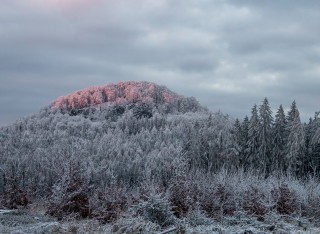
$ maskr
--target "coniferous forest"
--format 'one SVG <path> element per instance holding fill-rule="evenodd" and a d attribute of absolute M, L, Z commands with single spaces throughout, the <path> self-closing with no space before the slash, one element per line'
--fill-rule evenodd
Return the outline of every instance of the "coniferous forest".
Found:
<path fill-rule="evenodd" d="M 298 219 L 301 225 L 320 222 L 320 186 L 319 182 L 320 162 L 320 118 L 317 111 L 307 124 L 301 122 L 297 104 L 294 100 L 287 113 L 281 104 L 274 114 L 266 97 L 259 105 L 254 105 L 243 120 L 235 119 L 221 112 L 212 112 L 200 105 L 196 99 L 183 97 L 162 86 L 146 82 L 124 82 L 118 84 L 86 89 L 59 98 L 36 114 L 19 120 L 15 124 L 0 128 L 0 207 L 8 209 L 16 209 L 42 203 L 47 215 L 61 221 L 69 218 L 94 220 L 102 224 L 113 224 L 113 233 L 131 233 L 128 228 L 139 222 L 141 233 L 151 233 L 178 226 L 181 233 L 189 227 L 198 227 L 214 223 L 240 225 L 244 222 L 264 222 L 268 230 L 280 228 L 277 220 L 284 218 L 290 221 Z"/>

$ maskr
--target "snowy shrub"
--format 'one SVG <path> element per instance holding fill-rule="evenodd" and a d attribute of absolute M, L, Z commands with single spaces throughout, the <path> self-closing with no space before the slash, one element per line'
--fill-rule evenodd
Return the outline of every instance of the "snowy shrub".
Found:
<path fill-rule="evenodd" d="M 320 206 L 319 208 L 320 201 L 320 197 L 314 197 L 309 200 L 307 206 L 305 206 L 302 215 L 303 215 L 309 218 L 314 221 L 319 222 L 320 218 Z"/>
<path fill-rule="evenodd" d="M 283 184 L 276 188 L 271 191 L 273 198 L 274 199 L 276 203 L 275 207 L 278 213 L 284 215 L 289 215 L 293 213 L 297 210 L 296 202 L 296 198 L 295 194 L 291 191 L 289 189 L 287 184 Z"/>
<path fill-rule="evenodd" d="M 264 194 L 256 187 L 251 186 L 243 195 L 243 207 L 245 211 L 246 211 L 250 214 L 257 216 L 257 217 L 259 221 L 263 221 L 264 219 L 264 217 L 267 211 L 267 207 L 265 206 L 263 202 Z"/>
<path fill-rule="evenodd" d="M 119 234 L 132 233 L 147 234 L 156 233 L 158 232 L 155 232 L 160 230 L 160 226 L 157 224 L 144 220 L 140 217 L 135 217 L 137 218 L 126 218 L 118 220 L 112 227 L 112 233 Z"/>
<path fill-rule="evenodd" d="M 191 226 L 196 227 L 194 226 L 205 225 L 209 225 L 212 223 L 212 219 L 209 218 L 201 208 L 199 203 L 196 203 L 195 207 L 191 210 L 188 212 L 187 217 L 187 221 Z"/>
<path fill-rule="evenodd" d="M 88 185 L 85 179 L 81 174 L 80 165 L 72 162 L 60 181 L 55 185 L 53 189 L 53 193 L 51 197 L 51 203 L 48 209 L 47 213 L 52 216 L 57 217 L 59 220 L 68 215 L 73 215 L 78 216 L 84 218 L 88 217 L 90 213 L 89 206 L 88 189 Z"/>
<path fill-rule="evenodd" d="M 250 224 L 254 222 L 256 222 L 256 218 L 249 214 L 245 211 L 240 208 L 240 209 L 235 212 L 233 216 L 228 216 L 224 217 L 224 223 L 228 225 L 239 225 L 237 224 L 245 225 Z"/>
<path fill-rule="evenodd" d="M 293 180 L 292 178 L 288 179 L 288 178 L 283 180 L 287 184 L 290 191 L 294 196 L 295 205 L 294 206 L 295 210 L 294 214 L 298 214 L 298 215 L 309 219 L 315 221 L 320 221 L 320 211 L 319 207 L 320 201 L 320 187 L 318 178 L 313 178 L 311 177 L 306 180 L 302 181 L 297 179 Z"/>
<path fill-rule="evenodd" d="M 271 212 L 266 213 L 264 219 L 265 217 L 264 221 L 265 223 L 274 224 L 278 223 L 281 219 L 281 215 L 275 211 L 271 211 Z"/>
<path fill-rule="evenodd" d="M 29 204 L 31 203 L 27 195 L 23 190 L 19 189 L 14 186 L 8 192 L 4 194 L 2 201 L 2 205 L 7 208 L 12 209 L 16 209 L 20 207 L 25 207 Z"/>
<path fill-rule="evenodd" d="M 215 185 L 210 185 L 213 187 L 206 188 L 202 191 L 203 195 L 200 199 L 200 203 L 202 207 L 203 210 L 211 217 L 215 218 L 219 220 L 222 220 L 223 216 L 226 215 L 231 215 L 235 212 L 236 208 L 236 206 L 234 198 L 232 193 L 228 187 L 227 189 L 227 185 L 219 184 Z"/>
<path fill-rule="evenodd" d="M 199 191 L 194 183 L 191 183 L 184 180 L 178 180 L 177 182 L 173 184 L 169 190 L 170 194 L 170 201 L 173 206 L 173 210 L 176 217 L 180 218 L 185 216 L 188 212 L 193 204 L 198 200 L 200 195 L 200 191 Z"/>
<path fill-rule="evenodd" d="M 90 198 L 90 203 L 91 217 L 96 219 L 103 223 L 111 222 L 117 220 L 122 212 L 128 209 L 127 208 L 128 197 L 125 189 L 119 187 L 115 187 L 109 188 L 105 188 L 104 190 L 98 191 L 95 195 Z"/>
<path fill-rule="evenodd" d="M 145 219 L 146 220 L 157 224 L 161 226 L 161 227 L 165 227 L 174 224 L 175 220 L 174 213 L 173 215 L 172 207 L 167 197 L 160 194 L 151 194 L 146 201 L 141 202 L 137 205 L 133 207 L 133 211 L 134 210 L 136 214 L 141 214 Z"/>

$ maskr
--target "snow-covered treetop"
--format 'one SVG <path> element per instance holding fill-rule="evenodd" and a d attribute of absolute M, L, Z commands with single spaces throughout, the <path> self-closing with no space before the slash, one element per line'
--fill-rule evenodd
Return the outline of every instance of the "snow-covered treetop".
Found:
<path fill-rule="evenodd" d="M 50 105 L 54 108 L 73 109 L 79 109 L 88 107 L 93 106 L 97 106 L 102 105 L 106 103 L 122 103 L 124 104 L 129 103 L 142 102 L 158 104 L 168 103 L 173 100 L 183 99 L 183 97 L 176 94 L 165 87 L 157 85 L 154 83 L 148 82 L 144 82 L 129 81 L 125 82 L 121 82 L 117 84 L 110 84 L 96 87 L 92 87 L 88 88 L 78 91 L 72 93 L 58 98 Z"/>
<path fill-rule="evenodd" d="M 117 84 L 111 84 L 95 87 L 86 88 L 58 98 L 49 106 L 53 109 L 62 109 L 66 110 L 75 109 L 81 109 L 89 107 L 93 107 L 106 106 L 112 104 L 116 104 L 145 103 L 155 106 L 164 105 L 164 104 L 177 106 L 181 104 L 192 103 L 195 109 L 201 109 L 197 101 L 193 98 L 186 98 L 173 92 L 164 86 L 160 86 L 154 83 L 146 82 L 126 81 L 128 82 L 121 82 Z"/>

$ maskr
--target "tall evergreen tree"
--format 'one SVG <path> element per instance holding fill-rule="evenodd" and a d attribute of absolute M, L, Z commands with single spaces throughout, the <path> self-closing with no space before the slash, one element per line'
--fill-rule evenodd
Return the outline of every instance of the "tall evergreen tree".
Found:
<path fill-rule="evenodd" d="M 314 132 L 313 129 L 313 119 L 311 118 L 309 118 L 309 122 L 304 124 L 305 140 L 305 157 L 306 159 L 305 164 L 305 168 L 306 172 L 313 172 L 315 175 L 316 171 L 317 165 L 314 164 L 312 158 L 313 149 L 312 144 L 312 137 Z"/>
<path fill-rule="evenodd" d="M 231 163 L 231 168 L 239 168 L 241 160 L 240 155 L 242 150 L 241 139 L 242 134 L 241 123 L 239 119 L 237 118 L 234 123 L 233 127 L 231 130 L 231 139 L 229 139 L 232 143 L 232 147 L 229 149 L 232 151 L 232 155 L 233 155 L 230 161 L 233 161 L 233 163 Z"/>
<path fill-rule="evenodd" d="M 313 121 L 316 120 L 316 116 L 314 120 L 313 120 L 310 116 L 309 121 L 307 124 L 306 123 L 304 128 L 305 130 L 305 138 L 306 148 L 306 152 L 308 152 L 308 149 L 309 151 L 312 144 L 312 137 L 314 133 L 313 128 L 313 123 L 314 125 Z"/>
<path fill-rule="evenodd" d="M 259 140 L 259 154 L 258 156 L 261 170 L 268 173 L 270 171 L 271 161 L 271 147 L 272 127 L 273 121 L 272 112 L 267 98 L 265 98 L 262 104 L 259 109 L 260 119 Z"/>
<path fill-rule="evenodd" d="M 286 148 L 287 152 L 286 155 L 287 163 L 286 161 L 287 167 L 287 172 L 289 173 L 293 173 L 297 174 L 299 172 L 301 173 L 302 164 L 304 160 L 305 150 L 305 139 L 303 126 L 300 119 L 300 115 L 298 109 L 297 109 L 295 101 L 294 101 L 288 114 L 288 122 L 287 124 L 288 136 Z"/>
<path fill-rule="evenodd" d="M 272 140 L 272 145 L 273 149 L 272 150 L 272 158 L 273 162 L 272 166 L 272 170 L 279 170 L 283 171 L 284 169 L 285 160 L 285 156 L 286 134 L 286 128 L 287 122 L 283 107 L 281 104 L 275 116 L 275 122 L 273 127 Z"/>
<path fill-rule="evenodd" d="M 237 117 L 234 123 L 234 128 L 236 136 L 240 143 L 241 137 L 241 124 L 239 119 Z"/>
<path fill-rule="evenodd" d="M 237 145 L 236 149 L 237 147 L 238 154 L 240 154 L 241 150 L 242 133 L 241 124 L 238 118 L 235 121 L 234 126 L 235 142 Z"/>
<path fill-rule="evenodd" d="M 291 123 L 293 122 L 296 115 L 297 110 L 298 112 L 297 106 L 295 101 L 295 99 L 292 103 L 291 107 L 287 115 L 287 128 L 288 134 L 289 134 Z"/>
<path fill-rule="evenodd" d="M 257 105 L 254 105 L 252 109 L 251 114 L 248 131 L 248 137 L 246 157 L 245 156 L 244 165 L 246 167 L 251 166 L 256 169 L 259 164 L 257 156 L 259 151 L 260 142 L 259 140 L 260 122 L 257 107 Z"/>
<path fill-rule="evenodd" d="M 245 116 L 245 117 L 241 125 L 242 133 L 242 137 L 241 135 L 242 140 L 242 144 L 246 146 L 248 139 L 249 124 L 250 124 L 248 116 Z"/>
<path fill-rule="evenodd" d="M 239 158 L 240 166 L 244 166 L 245 159 L 246 155 L 247 150 L 248 152 L 248 147 L 247 142 L 248 144 L 249 124 L 250 124 L 248 116 L 246 116 L 241 124 L 241 129 L 240 142 L 239 142 L 241 150 L 240 149 Z"/>
<path fill-rule="evenodd" d="M 313 120 L 308 123 L 306 130 L 306 144 L 308 151 L 308 153 L 310 161 L 310 167 L 312 168 L 313 172 L 313 173 L 317 173 L 319 171 L 320 167 L 320 116 L 320 112 L 316 112 Z"/>

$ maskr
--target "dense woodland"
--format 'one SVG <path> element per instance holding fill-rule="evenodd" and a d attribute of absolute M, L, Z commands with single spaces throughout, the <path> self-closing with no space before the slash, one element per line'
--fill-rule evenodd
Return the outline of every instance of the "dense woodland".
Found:
<path fill-rule="evenodd" d="M 316 176 L 319 172 L 320 141 L 320 121 L 318 111 L 312 120 L 311 117 L 308 123 L 301 123 L 299 112 L 295 100 L 292 104 L 288 113 L 285 113 L 282 104 L 278 109 L 274 118 L 267 98 L 265 98 L 260 106 L 254 105 L 252 109 L 250 118 L 246 117 L 242 122 L 236 120 L 234 126 L 234 130 L 239 148 L 238 153 L 238 162 L 245 170 L 251 167 L 258 171 L 267 175 L 274 172 L 278 172 L 295 175 L 299 177 L 308 177 L 311 173 Z"/>
<path fill-rule="evenodd" d="M 2 207 L 14 208 L 42 200 L 47 204 L 47 213 L 60 219 L 70 215 L 93 218 L 109 223 L 124 214 L 140 216 L 160 226 L 168 226 L 176 220 L 201 214 L 202 219 L 198 219 L 194 222 L 204 222 L 206 217 L 220 220 L 226 216 L 232 216 L 239 212 L 252 215 L 263 221 L 271 212 L 281 215 L 297 215 L 316 220 L 320 217 L 320 187 L 318 182 L 320 145 L 320 120 L 317 112 L 307 125 L 301 122 L 295 101 L 287 114 L 281 105 L 274 117 L 267 99 L 252 108 L 251 115 L 241 122 L 219 112 L 210 112 L 199 104 L 194 98 L 187 98 L 177 95 L 163 87 L 148 83 L 128 82 L 101 88 L 90 89 L 60 98 L 51 105 L 41 110 L 38 114 L 19 120 L 14 124 L 0 129 L 0 203 Z"/>

